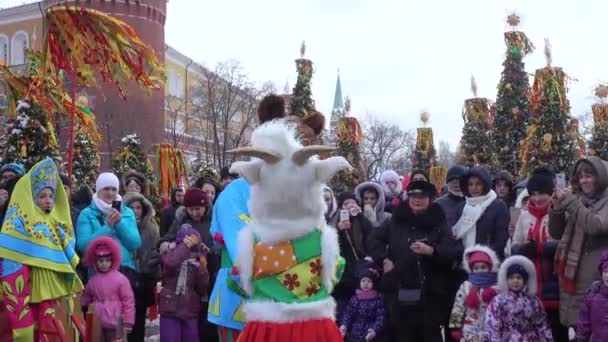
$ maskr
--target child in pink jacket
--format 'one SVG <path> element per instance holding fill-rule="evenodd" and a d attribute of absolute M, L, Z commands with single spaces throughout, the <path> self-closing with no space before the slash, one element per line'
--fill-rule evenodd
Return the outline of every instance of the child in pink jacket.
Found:
<path fill-rule="evenodd" d="M 81 298 L 81 303 L 84 307 L 93 303 L 96 315 L 100 322 L 103 329 L 104 342 L 112 342 L 118 337 L 117 326 L 118 320 L 122 317 L 123 323 L 127 332 L 132 329 L 135 319 L 135 306 L 134 295 L 128 279 L 117 270 L 121 264 L 121 255 L 119 246 L 112 238 L 104 236 L 98 238 L 91 242 L 86 251 L 86 261 L 89 267 L 95 268 L 96 273 L 88 282 Z"/>

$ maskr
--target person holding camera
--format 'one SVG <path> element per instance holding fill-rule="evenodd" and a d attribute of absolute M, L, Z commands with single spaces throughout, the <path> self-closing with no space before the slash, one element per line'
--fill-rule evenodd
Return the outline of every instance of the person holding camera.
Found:
<path fill-rule="evenodd" d="M 129 280 L 133 289 L 136 281 L 136 267 L 132 255 L 141 246 L 142 242 L 138 229 L 136 218 L 133 210 L 122 203 L 122 197 L 118 194 L 119 188 L 119 180 L 117 176 L 111 173 L 101 173 L 96 180 L 96 190 L 91 204 L 80 213 L 76 226 L 76 247 L 80 253 L 84 253 L 92 241 L 102 236 L 110 236 L 120 247 L 122 261 L 119 269 Z M 89 274 L 93 270 L 89 268 Z"/>
<path fill-rule="evenodd" d="M 445 214 L 439 205 L 433 202 L 437 192 L 433 184 L 425 181 L 412 181 L 407 188 L 407 201 L 403 201 L 395 208 L 391 220 L 371 233 L 368 243 L 370 254 L 374 261 L 382 265 L 384 273 L 380 281 L 379 291 L 384 292 L 387 300 L 390 332 L 393 341 L 407 341 L 436 342 L 443 341 L 441 328 L 448 309 L 445 303 L 450 300 L 446 285 L 450 273 L 448 271 L 462 253 L 461 245 L 455 241 L 447 225 Z"/>
<path fill-rule="evenodd" d="M 345 259 L 346 263 L 344 273 L 340 281 L 336 286 L 332 294 L 337 303 L 337 318 L 340 318 L 342 313 L 351 297 L 359 287 L 359 281 L 357 273 L 359 263 L 363 261 L 367 255 L 365 246 L 365 242 L 372 227 L 370 221 L 365 217 L 355 194 L 351 192 L 344 192 L 338 195 L 338 213 L 329 224 L 338 230 L 338 237 L 341 255 Z"/>

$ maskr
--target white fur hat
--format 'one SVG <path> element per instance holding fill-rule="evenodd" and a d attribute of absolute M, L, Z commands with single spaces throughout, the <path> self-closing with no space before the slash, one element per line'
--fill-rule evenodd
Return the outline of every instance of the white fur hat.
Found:
<path fill-rule="evenodd" d="M 472 253 L 479 252 L 484 253 L 489 256 L 492 263 L 491 268 L 492 273 L 499 271 L 500 261 L 496 253 L 490 248 L 486 246 L 482 245 L 475 245 L 465 249 L 463 256 L 463 268 L 467 273 L 471 273 L 471 269 L 470 269 L 468 261 L 469 257 Z"/>
<path fill-rule="evenodd" d="M 523 256 L 519 255 L 515 255 L 508 258 L 504 261 L 500 268 L 498 275 L 498 286 L 501 291 L 508 291 L 507 276 L 507 272 L 509 268 L 513 265 L 519 265 L 524 268 L 528 275 L 528 279 L 526 283 L 527 293 L 533 296 L 537 294 L 537 279 L 536 270 L 534 264 L 527 258 Z"/>

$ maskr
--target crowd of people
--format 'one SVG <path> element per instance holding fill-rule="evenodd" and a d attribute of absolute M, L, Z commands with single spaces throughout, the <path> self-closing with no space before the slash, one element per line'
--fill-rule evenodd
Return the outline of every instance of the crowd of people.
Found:
<path fill-rule="evenodd" d="M 515 179 L 505 171 L 492 173 L 485 166 L 451 166 L 443 189 L 436 189 L 424 171 L 416 170 L 405 176 L 387 169 L 376 181 L 361 182 L 350 192 L 335 193 L 330 187 L 324 186 L 325 220 L 329 229 L 335 230 L 345 267 L 331 294 L 336 303 L 336 324 L 345 341 L 569 341 L 569 330 L 574 329 L 577 341 L 608 341 L 608 243 L 608 163 L 594 156 L 577 161 L 567 184 L 560 184 L 550 166 L 539 167 L 528 179 Z M 148 179 L 133 170 L 119 177 L 111 173 L 99 173 L 94 189 L 72 189 L 69 179 L 60 174 L 52 159 L 45 159 L 29 170 L 13 162 L 0 167 L 0 214 L 3 222 L 0 234 L 0 305 L 15 341 L 35 341 L 38 326 L 55 315 L 58 302 L 79 293 L 83 310 L 92 305 L 103 330 L 103 341 L 113 341 L 126 331 L 129 341 L 144 341 L 147 315 L 151 307 L 158 305 L 161 341 L 236 341 L 241 324 L 213 324 L 224 306 L 211 305 L 214 287 L 221 295 L 236 256 L 226 249 L 237 237 L 230 237 L 223 220 L 245 224 L 249 194 L 248 183 L 225 167 L 221 172 L 221 184 L 202 177 L 189 188 L 174 188 L 167 204 L 158 209 L 150 200 Z M 289 279 L 285 287 L 299 287 L 298 278 Z M 311 272 L 320 272 L 322 265 L 311 262 Z M 236 322 L 243 322 L 237 311 L 229 315 Z"/>

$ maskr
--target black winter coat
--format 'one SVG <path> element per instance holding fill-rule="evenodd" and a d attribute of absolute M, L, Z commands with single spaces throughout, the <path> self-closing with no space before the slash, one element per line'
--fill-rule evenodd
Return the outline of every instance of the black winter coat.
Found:
<path fill-rule="evenodd" d="M 395 268 L 382 276 L 379 288 L 386 296 L 390 312 L 398 312 L 397 292 L 401 288 L 405 289 L 422 288 L 421 304 L 429 318 L 436 320 L 437 324 L 441 324 L 446 315 L 447 306 L 443 304 L 449 300 L 449 291 L 446 286 L 452 266 L 462 252 L 461 246 L 453 237 L 447 225 L 444 213 L 440 206 L 433 203 L 426 213 L 419 215 L 413 214 L 407 202 L 402 202 L 393 212 L 393 217 L 388 223 L 374 230 L 368 240 L 368 250 L 373 259 L 380 264 L 387 258 L 394 262 Z M 434 248 L 433 256 L 419 256 L 413 253 L 409 247 L 414 242 L 422 240 Z"/>
<path fill-rule="evenodd" d="M 509 237 L 508 227 L 510 220 L 510 213 L 508 208 L 502 200 L 496 199 L 489 205 L 477 221 L 476 226 L 476 239 L 475 243 L 488 246 L 496 252 L 500 259 L 504 259 L 504 250 Z M 458 217 L 460 217 L 465 206 L 462 206 L 458 212 Z"/>
<path fill-rule="evenodd" d="M 454 226 L 458 221 L 460 217 L 459 213 L 461 213 L 465 203 L 465 197 L 459 197 L 452 194 L 448 193 L 435 201 L 443 210 L 445 214 L 448 227 L 450 228 Z"/>

